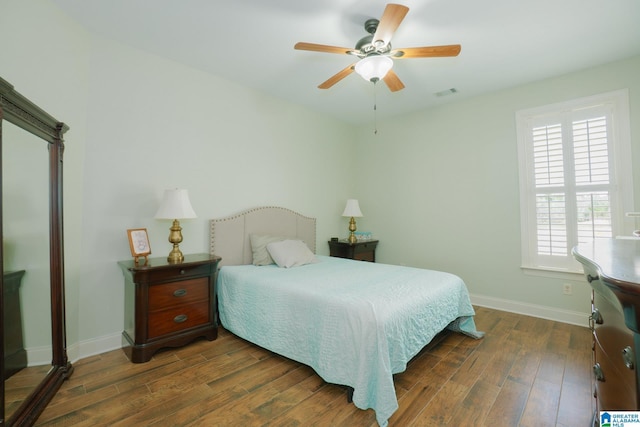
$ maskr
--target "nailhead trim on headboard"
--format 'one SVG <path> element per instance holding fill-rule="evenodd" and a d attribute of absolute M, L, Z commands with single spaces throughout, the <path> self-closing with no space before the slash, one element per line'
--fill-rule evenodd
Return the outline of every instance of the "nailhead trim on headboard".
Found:
<path fill-rule="evenodd" d="M 219 247 L 219 241 L 217 234 L 217 229 L 238 220 L 251 214 L 260 214 L 263 210 L 265 213 L 275 210 L 283 212 L 290 216 L 292 220 L 295 219 L 296 237 L 305 237 L 305 242 L 315 254 L 316 250 L 316 219 L 311 217 L 306 216 L 287 208 L 272 206 L 266 206 L 262 207 L 258 207 L 246 210 L 231 216 L 210 220 L 210 251 L 212 254 L 221 255 L 223 259 L 221 263 L 225 265 L 225 248 Z M 243 235 L 238 237 L 242 242 L 242 246 L 248 239 L 247 232 L 242 225 Z"/>

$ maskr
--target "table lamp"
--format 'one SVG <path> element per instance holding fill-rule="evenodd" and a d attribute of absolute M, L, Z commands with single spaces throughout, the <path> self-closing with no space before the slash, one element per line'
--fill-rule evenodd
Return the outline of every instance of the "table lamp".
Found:
<path fill-rule="evenodd" d="M 164 191 L 164 196 L 161 204 L 155 216 L 156 219 L 173 219 L 172 227 L 170 227 L 169 242 L 173 244 L 173 248 L 169 254 L 167 259 L 169 263 L 180 263 L 184 261 L 184 257 L 179 248 L 179 244 L 183 239 L 179 219 L 192 219 L 197 217 L 191 205 L 187 190 L 183 189 L 169 189 Z"/>
<path fill-rule="evenodd" d="M 357 239 L 354 233 L 356 230 L 356 224 L 355 217 L 361 217 L 363 216 L 359 206 L 358 200 L 354 199 L 348 199 L 345 209 L 342 215 L 344 217 L 350 217 L 349 225 L 349 229 L 350 233 L 348 239 L 348 243 L 356 243 Z"/>

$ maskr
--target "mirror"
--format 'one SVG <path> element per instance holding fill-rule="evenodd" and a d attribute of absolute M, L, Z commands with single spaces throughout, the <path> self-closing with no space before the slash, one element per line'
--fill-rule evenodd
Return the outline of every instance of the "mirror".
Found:
<path fill-rule="evenodd" d="M 49 237 L 48 206 L 48 155 L 45 142 L 34 135 L 6 121 L 2 129 L 2 209 L 3 263 L 6 280 L 15 282 L 5 285 L 5 316 L 7 320 L 5 328 L 4 350 L 5 368 L 4 382 L 5 388 L 5 417 L 10 418 L 26 398 L 44 378 L 51 365 L 51 330 L 49 246 L 41 242 L 47 242 Z"/>
<path fill-rule="evenodd" d="M 1 301 L 0 308 L 2 347 L 0 370 L 3 380 L 0 397 L 0 422 L 13 426 L 32 425 L 72 370 L 66 351 L 64 308 L 64 283 L 62 207 L 62 157 L 64 146 L 62 137 L 68 128 L 14 90 L 8 82 L 0 78 L 0 135 L 2 207 L 0 214 L 0 231 L 3 243 L 0 247 L 3 274 L 0 278 Z"/>

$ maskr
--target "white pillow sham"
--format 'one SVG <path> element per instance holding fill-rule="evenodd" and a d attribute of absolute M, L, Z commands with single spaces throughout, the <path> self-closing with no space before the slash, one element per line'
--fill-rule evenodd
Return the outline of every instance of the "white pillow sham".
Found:
<path fill-rule="evenodd" d="M 286 237 L 274 236 L 270 235 L 250 234 L 250 240 L 252 251 L 252 263 L 257 266 L 274 264 L 274 261 L 267 250 L 267 244 L 284 240 L 286 239 Z"/>
<path fill-rule="evenodd" d="M 275 262 L 279 267 L 288 268 L 299 266 L 315 262 L 316 260 L 315 256 L 303 241 L 299 240 L 283 240 L 281 241 L 273 242 L 267 244 L 267 250 Z"/>

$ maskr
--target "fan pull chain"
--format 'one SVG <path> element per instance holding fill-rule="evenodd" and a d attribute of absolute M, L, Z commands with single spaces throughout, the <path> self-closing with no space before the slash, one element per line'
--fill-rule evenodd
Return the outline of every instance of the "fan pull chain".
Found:
<path fill-rule="evenodd" d="M 374 101 L 373 107 L 374 113 L 374 135 L 377 135 L 378 132 L 377 127 L 377 104 L 376 89 L 377 83 L 375 80 L 373 85 L 374 87 L 373 91 Z"/>

